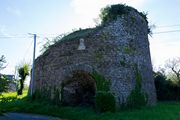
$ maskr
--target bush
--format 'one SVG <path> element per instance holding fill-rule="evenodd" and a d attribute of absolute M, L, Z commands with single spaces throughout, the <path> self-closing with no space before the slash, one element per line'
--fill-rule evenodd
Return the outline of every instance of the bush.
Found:
<path fill-rule="evenodd" d="M 141 90 L 141 83 L 142 79 L 141 75 L 138 70 L 136 66 L 136 80 L 135 87 L 131 92 L 127 99 L 127 103 L 125 104 L 127 104 L 127 108 L 141 108 L 141 107 L 146 105 L 147 103 L 147 97 Z"/>
<path fill-rule="evenodd" d="M 146 21 L 148 24 L 147 18 L 147 14 L 143 12 L 138 12 L 135 8 L 128 6 L 124 4 L 118 4 L 114 5 L 108 6 L 102 9 L 101 12 L 100 17 L 102 21 L 102 24 L 106 23 L 112 20 L 114 20 L 119 16 L 125 15 L 130 13 L 129 12 L 133 10 L 138 13 L 139 13 L 139 15 L 143 17 Z"/>
<path fill-rule="evenodd" d="M 94 79 L 95 79 L 96 83 L 96 91 L 95 100 L 96 110 L 100 112 L 108 112 L 106 111 L 114 112 L 116 107 L 116 103 L 114 95 L 111 93 L 110 92 L 110 87 L 111 83 L 110 80 L 106 80 L 104 76 L 100 75 L 97 71 L 93 70 L 92 74 L 91 74 Z"/>
<path fill-rule="evenodd" d="M 7 76 L 1 75 L 0 76 L 0 94 L 1 96 L 2 92 L 7 92 L 9 85 L 9 83 L 6 77 Z"/>
<path fill-rule="evenodd" d="M 127 100 L 127 108 L 141 108 L 141 107 L 146 105 L 147 103 L 146 97 L 145 94 L 143 94 L 140 90 L 136 89 L 132 90 L 132 91 L 128 97 Z"/>
<path fill-rule="evenodd" d="M 114 112 L 116 107 L 115 102 L 115 98 L 113 94 L 109 92 L 105 92 L 101 91 L 99 92 L 97 92 L 95 97 L 96 105 L 96 109 L 100 112 L 108 112 L 106 111 Z"/>
<path fill-rule="evenodd" d="M 179 88 L 178 84 L 174 84 L 171 80 L 167 79 L 166 75 L 159 71 L 158 72 L 154 72 L 154 77 L 156 90 L 157 98 L 160 101 L 177 100 L 180 100 L 180 86 Z"/>

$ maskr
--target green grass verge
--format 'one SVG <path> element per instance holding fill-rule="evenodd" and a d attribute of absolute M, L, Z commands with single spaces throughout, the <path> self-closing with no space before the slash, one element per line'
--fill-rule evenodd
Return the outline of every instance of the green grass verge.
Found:
<path fill-rule="evenodd" d="M 156 106 L 152 107 L 145 107 L 141 109 L 131 110 L 118 111 L 114 113 L 106 112 L 108 113 L 97 113 L 91 108 L 70 107 L 65 107 L 52 105 L 52 104 L 46 101 L 40 100 L 33 101 L 31 98 L 25 97 L 23 98 L 18 98 L 15 100 L 9 102 L 1 103 L 0 102 L 0 107 L 2 112 L 7 112 L 11 111 L 16 112 L 20 112 L 33 113 L 49 115 L 67 119 L 72 120 L 146 120 L 179 120 L 180 116 L 180 103 L 178 102 L 170 102 L 158 103 Z"/>
<path fill-rule="evenodd" d="M 0 104 L 2 104 L 2 101 L 6 100 L 9 101 L 3 104 L 9 103 L 13 103 L 15 99 L 16 100 L 19 100 L 27 96 L 28 90 L 24 90 L 23 93 L 23 95 L 21 95 L 17 96 L 17 92 L 14 92 L 2 93 L 2 95 L 0 95 Z M 0 105 L 0 116 L 4 115 L 2 113 L 3 110 Z"/>
<path fill-rule="evenodd" d="M 26 91 L 23 91 L 23 94 L 18 96 L 17 97 L 17 92 L 14 92 L 2 93 L 2 97 L 1 95 L 0 98 L 4 97 L 5 98 L 12 97 L 16 97 L 20 99 L 26 97 L 28 92 L 28 90 L 24 90 Z"/>

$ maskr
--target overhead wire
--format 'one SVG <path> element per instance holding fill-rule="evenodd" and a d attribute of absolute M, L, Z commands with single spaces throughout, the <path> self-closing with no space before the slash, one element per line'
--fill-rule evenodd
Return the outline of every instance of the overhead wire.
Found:
<path fill-rule="evenodd" d="M 14 34 L 12 35 L 6 35 L 8 36 L 4 35 L 0 35 L 0 40 L 1 38 L 4 39 L 8 39 L 23 38 L 28 38 L 28 35 L 26 34 Z M 50 38 L 55 38 L 55 37 L 59 35 L 57 34 L 46 34 L 40 33 L 39 32 L 38 37 L 43 37 L 41 38 L 45 37 Z M 159 31 L 152 33 L 154 34 L 169 33 L 176 32 L 180 32 L 180 29 L 176 29 L 176 30 L 163 31 Z M 156 28 L 166 28 L 167 26 L 167 28 L 180 26 L 180 24 L 171 24 L 173 25 L 168 25 L 156 26 Z"/>
<path fill-rule="evenodd" d="M 167 33 L 180 32 L 180 29 L 176 30 L 163 31 L 152 33 L 154 34 L 158 34 Z"/>
<path fill-rule="evenodd" d="M 164 28 L 171 27 L 175 27 L 180 26 L 180 24 L 171 24 L 173 25 L 168 25 L 156 26 L 158 28 Z"/>
<path fill-rule="evenodd" d="M 6 38 L 10 39 L 13 38 L 11 39 L 18 38 L 28 38 L 26 37 L 20 37 L 12 36 L 10 37 L 0 36 L 0 38 L 6 39 Z"/>

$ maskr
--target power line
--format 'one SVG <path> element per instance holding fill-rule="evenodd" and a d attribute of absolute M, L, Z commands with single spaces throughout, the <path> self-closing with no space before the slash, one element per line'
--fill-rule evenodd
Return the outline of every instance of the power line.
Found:
<path fill-rule="evenodd" d="M 18 37 L 12 36 L 10 37 L 0 36 L 0 38 L 5 39 L 9 39 L 22 38 L 28 38 L 26 37 Z"/>
<path fill-rule="evenodd" d="M 1 38 L 4 39 L 10 39 L 23 38 L 29 38 L 29 36 L 21 36 L 23 37 L 19 36 L 0 36 L 0 40 Z M 48 36 L 44 36 L 49 38 L 53 38 L 57 36 L 59 35 L 51 34 L 46 35 Z M 37 36 L 37 38 L 40 37 L 42 37 L 43 39 L 44 35 L 40 35 L 42 36 Z M 53 36 L 54 36 L 54 37 L 53 37 Z"/>
<path fill-rule="evenodd" d="M 167 25 L 161 26 L 157 26 L 155 27 L 160 28 L 173 27 L 180 26 L 180 24 L 174 24 L 172 25 Z"/>
<path fill-rule="evenodd" d="M 0 36 L 0 40 L 1 38 L 4 39 L 10 39 L 23 38 L 30 38 L 28 36 L 24 36 L 23 33 L 21 38 L 20 34 L 16 34 L 18 35 L 14 35 L 10 36 L 12 35 L 6 36 Z M 169 33 L 176 32 L 180 32 L 180 29 L 178 29 L 176 30 L 162 31 L 155 32 L 152 34 L 156 34 Z M 46 34 L 49 35 L 45 37 L 49 38 L 54 38 L 58 36 L 57 34 Z M 180 24 L 174 24 L 176 25 L 162 26 L 157 26 L 160 27 L 170 27 L 178 25 L 180 26 Z M 38 37 L 42 37 L 43 38 L 45 34 L 41 34 L 41 36 L 36 36 Z"/>
<path fill-rule="evenodd" d="M 176 30 L 167 31 L 163 31 L 152 33 L 155 34 L 160 34 L 167 33 L 180 32 L 180 29 Z"/>

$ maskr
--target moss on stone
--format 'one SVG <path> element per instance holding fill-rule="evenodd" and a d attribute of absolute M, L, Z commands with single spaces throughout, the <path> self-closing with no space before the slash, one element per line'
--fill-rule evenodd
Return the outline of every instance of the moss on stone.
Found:
<path fill-rule="evenodd" d="M 132 54 L 134 52 L 133 49 L 129 48 L 131 47 L 125 46 L 124 49 L 125 54 Z"/>
<path fill-rule="evenodd" d="M 120 63 L 124 68 L 126 64 L 124 60 L 120 60 Z"/>
<path fill-rule="evenodd" d="M 102 61 L 104 57 L 102 53 L 99 51 L 95 51 L 93 55 L 96 62 L 98 63 Z"/>

